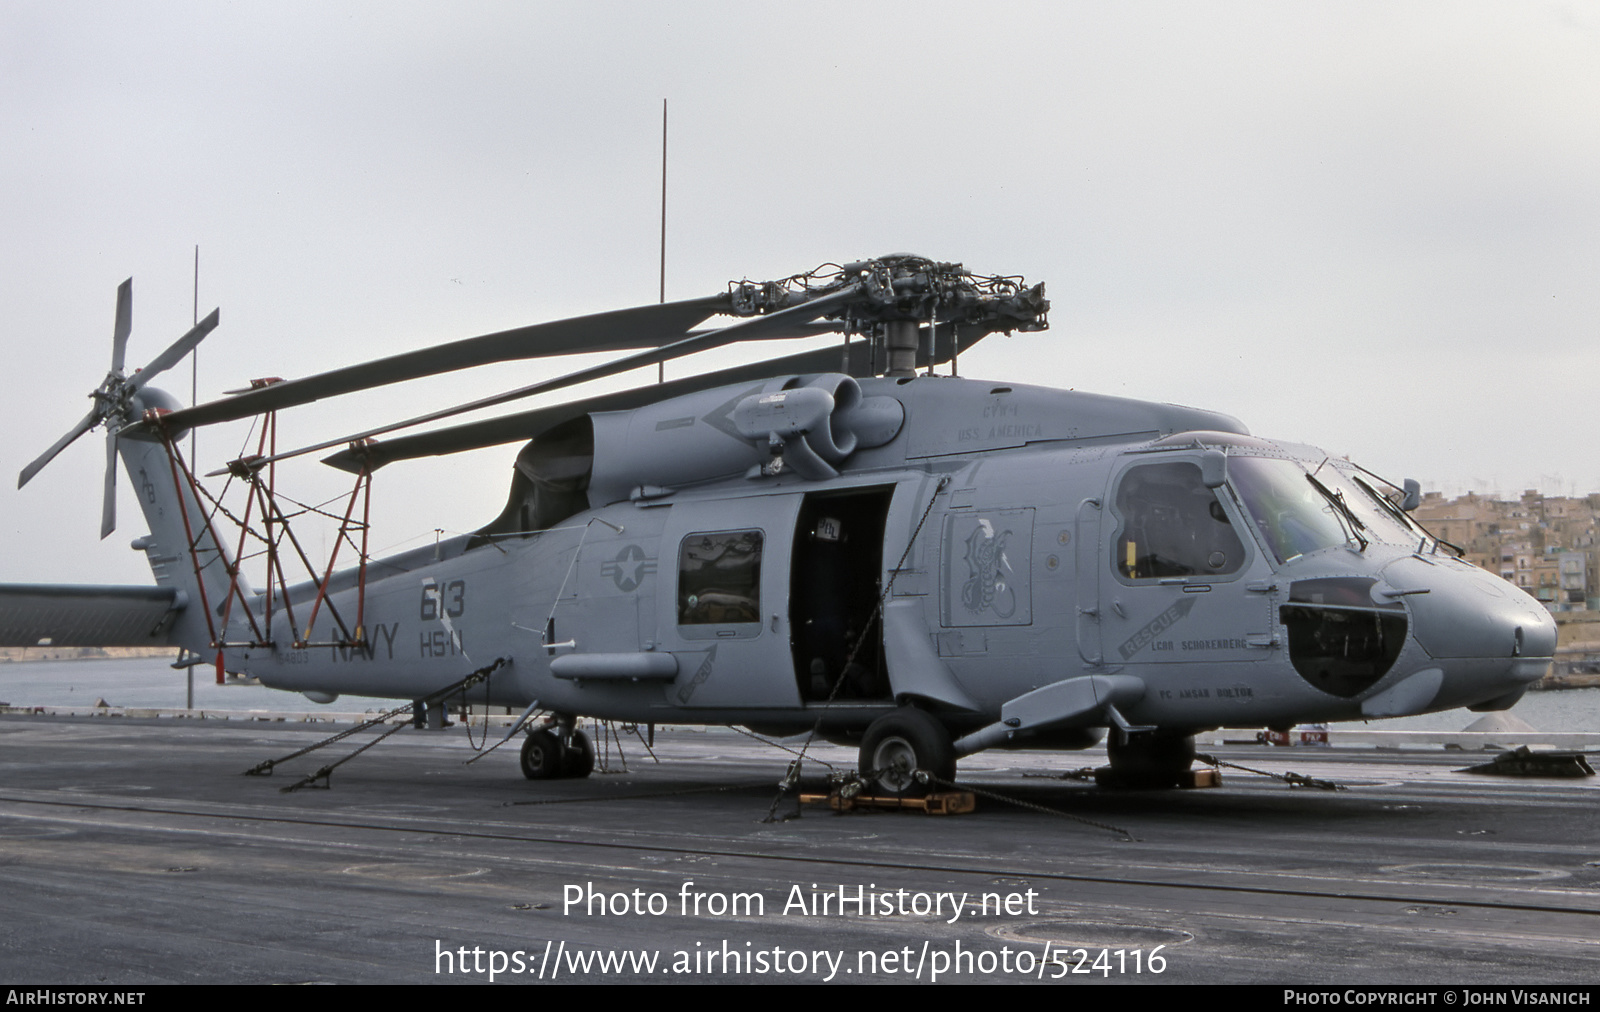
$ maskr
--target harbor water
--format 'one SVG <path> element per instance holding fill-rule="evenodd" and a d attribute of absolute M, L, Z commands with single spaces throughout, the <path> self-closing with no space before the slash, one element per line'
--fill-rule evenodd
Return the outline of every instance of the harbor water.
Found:
<path fill-rule="evenodd" d="M 183 708 L 186 702 L 186 672 L 172 667 L 166 658 L 138 658 L 58 661 L 29 661 L 0 664 L 0 701 L 15 706 L 93 707 L 101 700 L 112 707 Z M 346 696 L 323 708 L 296 693 L 283 692 L 256 685 L 216 685 L 212 668 L 202 665 L 194 669 L 194 706 L 199 709 L 355 712 L 380 711 L 398 706 L 402 701 Z M 1541 732 L 1600 732 L 1600 687 L 1554 691 L 1530 692 L 1509 712 Z M 1440 713 L 1376 721 L 1333 724 L 1333 728 L 1408 731 L 1461 731 L 1483 715 L 1459 709 Z"/>
<path fill-rule="evenodd" d="M 111 707 L 185 708 L 188 672 L 172 668 L 168 657 L 57 660 L 0 663 L 0 701 L 13 706 L 92 707 L 102 700 Z M 322 709 L 340 713 L 391 710 L 403 701 L 345 696 L 322 708 L 299 694 L 280 691 L 253 684 L 215 684 L 215 669 L 207 664 L 194 667 L 194 709 L 216 710 L 311 711 Z"/>

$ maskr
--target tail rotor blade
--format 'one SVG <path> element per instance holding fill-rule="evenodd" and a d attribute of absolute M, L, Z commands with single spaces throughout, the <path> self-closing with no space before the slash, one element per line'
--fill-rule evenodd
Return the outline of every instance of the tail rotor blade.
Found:
<path fill-rule="evenodd" d="M 41 455 L 23 469 L 19 476 L 18 488 L 22 487 L 57 455 L 80 436 L 94 426 L 99 420 L 98 410 L 92 410 L 61 438 Z"/>
<path fill-rule="evenodd" d="M 128 389 L 132 392 L 137 392 L 153 378 L 179 362 L 186 356 L 218 325 L 220 310 L 216 309 L 149 363 L 137 374 L 128 381 Z"/>
<path fill-rule="evenodd" d="M 106 447 L 106 460 L 103 483 L 102 519 L 100 536 L 102 540 L 108 536 L 116 529 L 116 491 L 117 435 L 108 428 Z"/>
<path fill-rule="evenodd" d="M 128 278 L 118 287 L 113 342 L 113 350 L 111 366 L 112 373 L 121 374 L 125 364 L 125 351 L 131 331 L 132 293 L 132 279 Z"/>

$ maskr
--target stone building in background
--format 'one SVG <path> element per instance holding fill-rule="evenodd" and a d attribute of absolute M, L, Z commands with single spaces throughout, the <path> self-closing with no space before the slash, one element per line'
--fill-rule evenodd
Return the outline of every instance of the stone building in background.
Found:
<path fill-rule="evenodd" d="M 1552 612 L 1600 611 L 1600 555 L 1597 551 L 1600 493 L 1581 497 L 1548 497 L 1531 488 L 1515 500 L 1492 499 L 1472 492 L 1448 501 L 1438 492 L 1428 492 L 1413 515 L 1438 537 L 1463 549 L 1469 561 L 1504 578 L 1536 597 Z"/>

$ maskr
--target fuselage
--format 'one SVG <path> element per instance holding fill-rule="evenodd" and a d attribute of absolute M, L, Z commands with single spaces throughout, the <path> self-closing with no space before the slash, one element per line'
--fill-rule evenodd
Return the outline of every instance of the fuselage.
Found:
<path fill-rule="evenodd" d="M 269 632 L 264 595 L 251 596 L 261 632 L 231 621 L 224 664 L 283 690 L 419 699 L 500 658 L 510 662 L 470 692 L 470 700 L 627 721 L 733 724 L 852 733 L 906 701 L 932 710 L 955 732 L 993 726 L 1019 698 L 1044 699 L 1020 725 L 1044 744 L 1055 731 L 1107 726 L 1110 705 L 1131 724 L 1187 729 L 1381 717 L 1466 706 L 1507 706 L 1543 671 L 1555 648 L 1554 621 L 1532 597 L 1457 558 L 1409 521 L 1381 481 L 1316 449 L 1251 437 L 1237 421 L 1215 412 L 1080 393 L 948 377 L 862 380 L 850 395 L 834 377 L 828 391 L 870 437 L 820 467 L 795 440 L 762 442 L 735 405 L 764 404 L 815 383 L 793 377 L 696 394 L 594 421 L 586 507 L 538 529 L 493 531 L 367 566 L 363 588 L 352 573 L 335 577 L 311 635 L 290 626 L 280 600 Z M 360 613 L 358 645 L 298 645 L 336 642 Z M 290 593 L 303 621 L 315 587 Z"/>

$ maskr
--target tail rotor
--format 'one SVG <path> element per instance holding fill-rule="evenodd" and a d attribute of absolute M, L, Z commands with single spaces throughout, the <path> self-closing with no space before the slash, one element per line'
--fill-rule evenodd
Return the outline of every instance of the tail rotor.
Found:
<path fill-rule="evenodd" d="M 117 443 L 117 431 L 133 420 L 133 397 L 155 377 L 183 359 L 219 324 L 219 310 L 214 311 L 130 378 L 124 372 L 126 349 L 132 326 L 132 281 L 130 277 L 118 287 L 111 367 L 102 383 L 91 395 L 95 407 L 62 437 L 19 473 L 18 488 L 23 487 L 59 454 L 86 432 L 98 425 L 104 425 L 107 433 L 103 487 L 101 539 L 115 530 Z"/>

